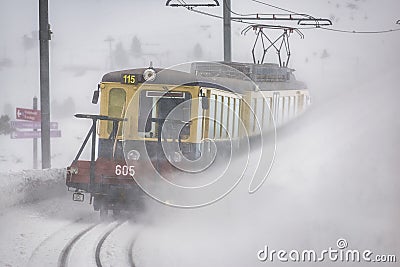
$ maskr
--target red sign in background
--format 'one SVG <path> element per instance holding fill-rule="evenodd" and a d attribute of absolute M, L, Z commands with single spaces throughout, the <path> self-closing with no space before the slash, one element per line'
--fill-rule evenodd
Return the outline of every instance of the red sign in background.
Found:
<path fill-rule="evenodd" d="M 40 110 L 27 109 L 21 108 L 16 108 L 16 119 L 26 120 L 31 121 L 41 121 L 41 114 Z"/>

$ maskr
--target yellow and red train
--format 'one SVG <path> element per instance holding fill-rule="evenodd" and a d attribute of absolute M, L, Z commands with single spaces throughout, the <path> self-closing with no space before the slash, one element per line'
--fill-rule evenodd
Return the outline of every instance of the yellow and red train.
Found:
<path fill-rule="evenodd" d="M 218 146 L 228 141 L 240 146 L 241 140 L 258 135 L 293 118 L 302 112 L 310 102 L 310 96 L 305 84 L 296 80 L 292 69 L 272 64 L 228 63 L 197 62 L 192 64 L 189 71 L 152 68 L 140 68 L 111 72 L 104 75 L 91 101 L 96 104 L 100 99 L 100 111 L 99 115 L 75 114 L 79 118 L 85 118 L 92 121 L 92 125 L 77 156 L 67 169 L 66 186 L 74 191 L 73 200 L 83 201 L 86 192 L 90 195 L 89 200 L 103 217 L 111 210 L 116 213 L 133 205 L 140 205 L 143 194 L 133 178 L 146 179 L 150 168 L 163 172 L 178 171 L 173 163 L 179 163 L 182 159 L 195 160 L 203 156 L 209 149 L 208 142 L 212 141 Z M 91 160 L 80 160 L 81 153 L 91 138 Z M 217 157 L 224 152 L 222 148 L 216 153 Z M 171 149 L 164 149 L 167 143 Z M 128 160 L 135 164 L 127 164 Z"/>

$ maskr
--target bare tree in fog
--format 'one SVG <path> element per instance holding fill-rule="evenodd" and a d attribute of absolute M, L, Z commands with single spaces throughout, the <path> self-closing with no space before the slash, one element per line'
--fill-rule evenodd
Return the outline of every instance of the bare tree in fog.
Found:
<path fill-rule="evenodd" d="M 28 51 L 33 49 L 33 48 L 37 47 L 38 41 L 38 39 L 37 34 L 38 36 L 38 31 L 32 31 L 30 35 L 26 34 L 23 35 L 22 39 L 22 43 L 24 51 L 24 67 L 27 63 L 27 53 Z"/>
<path fill-rule="evenodd" d="M 113 52 L 113 56 L 114 62 L 117 68 L 122 68 L 126 67 L 129 63 L 129 57 L 128 53 L 123 46 L 122 42 L 118 42 Z"/>
<path fill-rule="evenodd" d="M 0 134 L 9 134 L 11 132 L 11 128 L 10 123 L 9 124 L 10 119 L 8 115 L 1 115 L 0 118 Z"/>
<path fill-rule="evenodd" d="M 65 118 L 71 117 L 76 111 L 76 106 L 74 101 L 72 97 L 69 97 L 66 99 L 61 103 L 57 103 L 59 102 L 55 99 L 52 101 L 52 105 L 51 106 L 55 108 L 52 110 L 52 114 L 56 119 Z"/>
<path fill-rule="evenodd" d="M 8 115 L 10 117 L 14 114 L 14 110 L 15 110 L 13 106 L 9 103 L 5 103 L 3 111 L 4 111 L 4 114 Z"/>
<path fill-rule="evenodd" d="M 25 51 L 30 50 L 37 46 L 38 37 L 34 37 L 39 33 L 36 31 L 32 31 L 30 35 L 26 34 L 24 34 L 22 38 L 23 43 L 23 47 Z"/>
<path fill-rule="evenodd" d="M 4 59 L 0 59 L 0 71 L 4 68 L 6 68 L 11 67 L 13 63 L 11 59 L 9 58 L 2 58 Z"/>
<path fill-rule="evenodd" d="M 325 68 L 324 67 L 326 59 L 330 57 L 330 56 L 326 49 L 325 48 L 322 52 L 321 57 L 320 56 L 322 63 L 322 72 L 323 76 L 325 72 Z"/>
<path fill-rule="evenodd" d="M 197 42 L 193 49 L 193 55 L 195 58 L 196 59 L 201 59 L 203 56 L 203 50 L 200 44 L 198 43 Z"/>
<path fill-rule="evenodd" d="M 325 59 L 329 57 L 331 55 L 326 51 L 328 50 L 324 49 L 321 55 L 321 59 Z"/>
<path fill-rule="evenodd" d="M 135 35 L 132 40 L 130 48 L 130 51 L 134 57 L 141 57 L 142 55 L 142 44 L 139 38 Z"/>

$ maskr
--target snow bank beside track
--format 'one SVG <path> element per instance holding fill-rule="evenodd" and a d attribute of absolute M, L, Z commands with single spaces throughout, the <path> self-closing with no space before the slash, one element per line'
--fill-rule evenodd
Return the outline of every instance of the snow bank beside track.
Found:
<path fill-rule="evenodd" d="M 36 201 L 65 193 L 66 192 L 65 179 L 65 169 L 48 169 L 44 170 L 27 170 L 15 172 L 12 171 L 8 172 L 0 172 L 0 209 L 23 203 L 26 203 Z"/>

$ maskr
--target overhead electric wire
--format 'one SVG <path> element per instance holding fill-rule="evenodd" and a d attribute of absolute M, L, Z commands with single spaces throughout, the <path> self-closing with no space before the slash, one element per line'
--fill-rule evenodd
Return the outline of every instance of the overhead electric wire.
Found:
<path fill-rule="evenodd" d="M 231 7 L 228 7 L 226 0 L 223 0 L 227 9 L 230 13 L 235 15 L 244 17 L 253 16 L 271 15 L 286 15 L 284 14 L 266 13 L 247 13 L 245 14 L 236 12 L 231 9 Z M 311 18 L 313 17 L 306 14 L 297 14 L 295 15 L 299 15 Z"/>
<path fill-rule="evenodd" d="M 381 30 L 377 31 L 361 31 L 349 30 L 337 29 L 333 28 L 319 27 L 320 29 L 337 32 L 343 33 L 358 34 L 376 34 L 387 33 L 391 32 L 400 31 L 400 28 L 396 29 Z"/>
<path fill-rule="evenodd" d="M 329 28 L 321 26 L 317 26 L 319 27 L 312 27 L 315 28 L 319 28 L 325 30 L 343 33 L 362 34 L 375 34 L 388 33 L 398 31 L 400 31 L 400 28 L 396 29 L 391 29 L 375 31 L 363 31 L 349 30 L 341 29 Z M 254 2 L 268 6 L 274 8 L 294 14 L 300 15 L 304 15 L 305 14 L 300 14 L 294 11 L 286 9 L 258 0 L 252 0 L 250 1 Z M 396 24 L 400 24 L 400 20 L 396 22 L 398 23 Z M 309 16 L 312 18 L 315 18 L 311 16 Z M 306 29 L 308 28 L 303 28 Z"/>
<path fill-rule="evenodd" d="M 223 17 L 219 15 L 214 14 L 207 12 L 198 10 L 193 7 L 183 6 L 189 11 L 191 11 L 200 14 L 216 18 L 221 19 L 223 19 Z M 232 21 L 244 24 L 251 25 L 252 23 L 242 21 L 238 19 L 232 19 Z M 182 4 L 182 3 L 185 4 L 187 3 L 183 0 L 178 0 L 178 2 Z"/>
<path fill-rule="evenodd" d="M 261 4 L 277 9 L 283 11 L 298 15 L 309 16 L 307 17 L 313 18 L 315 17 L 310 16 L 310 15 L 298 13 L 287 9 L 281 8 L 277 6 L 275 6 L 271 4 L 266 3 L 258 0 L 251 0 L 251 1 Z"/>
<path fill-rule="evenodd" d="M 361 31 L 341 29 L 329 28 L 321 26 L 315 27 L 295 27 L 298 29 L 313 29 L 317 28 L 330 31 L 342 33 L 357 34 L 379 34 L 400 31 L 400 28 L 396 29 L 392 29 L 375 31 Z M 265 5 L 276 9 L 298 15 L 314 19 L 316 18 L 307 14 L 303 14 L 287 9 L 283 8 L 258 0 L 250 0 L 250 1 Z M 200 14 L 220 19 L 224 19 L 222 16 L 203 11 L 195 9 L 194 7 L 186 7 L 185 8 L 190 11 Z M 239 16 L 244 16 L 242 17 L 248 16 L 271 15 L 275 15 L 273 14 L 266 13 L 242 14 L 234 11 L 226 4 L 226 0 L 223 0 L 228 11 L 233 14 Z M 251 25 L 263 25 L 261 24 L 256 24 L 238 19 L 234 18 L 232 21 L 244 24 Z M 182 4 L 186 4 L 185 0 L 178 0 L 178 2 Z M 400 19 L 395 23 L 400 24 Z M 265 26 L 271 26 L 273 25 L 265 24 Z M 287 27 L 290 28 L 295 28 L 293 27 Z"/>

